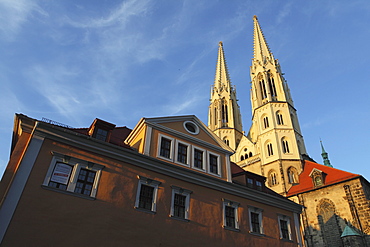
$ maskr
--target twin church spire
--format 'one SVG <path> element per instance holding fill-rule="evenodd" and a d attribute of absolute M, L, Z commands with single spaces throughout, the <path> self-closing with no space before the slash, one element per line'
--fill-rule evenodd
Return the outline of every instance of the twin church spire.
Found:
<path fill-rule="evenodd" d="M 278 62 L 274 57 L 266 41 L 256 16 L 254 16 L 254 53 L 250 70 L 251 84 L 250 97 L 252 109 L 252 124 L 247 135 L 243 132 L 240 109 L 237 100 L 235 87 L 231 84 L 227 66 L 222 42 L 219 43 L 218 54 L 214 84 L 212 86 L 208 120 L 208 127 L 236 152 L 230 159 L 240 166 L 267 177 L 272 176 L 271 186 L 278 186 L 273 190 L 283 194 L 290 188 L 287 169 L 300 173 L 302 160 L 307 156 L 303 139 L 300 129 L 297 115 L 289 89 Z M 287 182 L 278 184 L 278 176 Z"/>

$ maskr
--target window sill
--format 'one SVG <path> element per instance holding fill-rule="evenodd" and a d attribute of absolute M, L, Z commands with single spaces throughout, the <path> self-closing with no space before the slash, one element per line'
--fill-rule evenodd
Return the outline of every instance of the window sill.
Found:
<path fill-rule="evenodd" d="M 280 238 L 280 240 L 285 242 L 289 242 L 293 243 L 295 241 L 288 239 Z"/>
<path fill-rule="evenodd" d="M 180 218 L 175 216 L 171 216 L 170 214 L 170 218 L 176 220 L 186 222 L 190 222 L 190 220 L 184 218 Z"/>
<path fill-rule="evenodd" d="M 156 212 L 149 210 L 141 208 L 135 207 L 134 208 L 138 211 L 139 211 L 151 214 L 156 214 Z"/>
<path fill-rule="evenodd" d="M 64 194 L 73 196 L 89 200 L 96 200 L 96 198 L 89 196 L 81 194 L 79 194 L 69 191 L 62 190 L 55 188 L 44 185 L 41 185 L 42 188 L 48 190 Z"/>
<path fill-rule="evenodd" d="M 250 234 L 253 235 L 263 237 L 267 236 L 266 235 L 262 233 L 254 232 L 249 231 Z"/>
<path fill-rule="evenodd" d="M 224 229 L 237 232 L 241 232 L 240 231 L 239 229 L 226 226 L 223 226 Z"/>

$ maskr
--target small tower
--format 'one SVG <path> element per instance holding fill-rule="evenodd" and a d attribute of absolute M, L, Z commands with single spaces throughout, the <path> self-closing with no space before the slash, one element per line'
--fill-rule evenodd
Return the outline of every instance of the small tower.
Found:
<path fill-rule="evenodd" d="M 321 140 L 320 141 L 322 151 L 321 155 L 323 159 L 324 165 L 325 165 L 329 167 L 333 167 L 330 163 L 330 161 L 328 157 L 328 153 L 325 151 Z"/>
<path fill-rule="evenodd" d="M 211 90 L 211 95 L 208 119 L 208 127 L 235 151 L 243 135 L 240 109 L 237 103 L 236 92 L 235 87 L 231 85 L 230 79 L 226 63 L 222 42 L 219 42 L 218 56 L 214 84 Z"/>

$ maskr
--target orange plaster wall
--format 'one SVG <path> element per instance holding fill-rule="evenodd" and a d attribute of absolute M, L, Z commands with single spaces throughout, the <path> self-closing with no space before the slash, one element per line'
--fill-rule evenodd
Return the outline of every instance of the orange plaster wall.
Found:
<path fill-rule="evenodd" d="M 107 157 L 98 156 L 83 150 L 74 148 L 45 139 L 42 147 L 3 242 L 3 246 L 68 246 L 193 246 L 297 246 L 292 242 L 286 242 L 279 240 L 279 231 L 277 227 L 277 213 L 285 214 L 291 217 L 292 229 L 294 229 L 293 217 L 287 211 L 260 204 L 249 200 L 183 181 Z M 96 200 L 89 200 L 48 190 L 41 187 L 52 158 L 50 151 L 54 151 L 104 165 L 105 167 L 100 178 Z M 134 209 L 134 205 L 138 182 L 137 175 L 144 176 L 161 182 L 158 193 L 157 204 L 157 213 L 151 214 Z M 174 219 L 169 217 L 171 201 L 171 184 L 192 191 L 190 209 L 190 221 L 186 222 Z M 240 232 L 235 232 L 222 228 L 222 197 L 240 203 Z M 249 233 L 248 216 L 248 205 L 264 208 L 264 225 L 266 237 L 256 236 Z"/>

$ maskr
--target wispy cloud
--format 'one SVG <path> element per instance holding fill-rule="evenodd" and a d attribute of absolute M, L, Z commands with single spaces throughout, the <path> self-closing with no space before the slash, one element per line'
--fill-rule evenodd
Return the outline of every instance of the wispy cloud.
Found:
<path fill-rule="evenodd" d="M 37 3 L 37 1 L 27 0 L 16 0 L 18 1 L 10 0 L 0 0 L 0 32 L 3 39 L 8 40 L 12 40 L 14 37 L 20 30 L 22 26 L 27 20 L 30 17 L 35 13 L 47 16 L 47 14 Z"/>
<path fill-rule="evenodd" d="M 128 23 L 133 16 L 144 15 L 148 10 L 149 5 L 150 1 L 148 0 L 128 0 L 130 1 L 125 1 L 121 3 L 118 7 L 113 9 L 108 15 L 100 18 L 89 18 L 83 17 L 78 20 L 73 20 L 68 17 L 65 17 L 65 23 L 77 28 L 102 28 L 114 26 L 118 24 L 122 26 Z"/>

